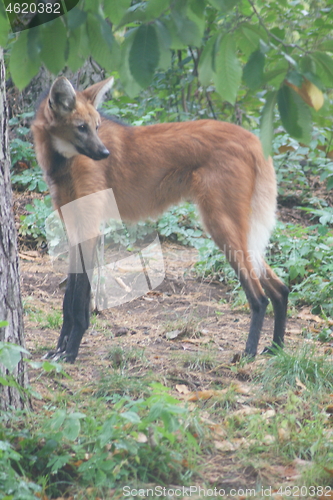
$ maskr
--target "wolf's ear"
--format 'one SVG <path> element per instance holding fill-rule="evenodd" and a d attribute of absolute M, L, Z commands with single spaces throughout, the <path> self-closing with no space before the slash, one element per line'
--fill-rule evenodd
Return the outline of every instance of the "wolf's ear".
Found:
<path fill-rule="evenodd" d="M 114 77 L 109 77 L 108 79 L 104 80 L 93 85 L 89 87 L 85 90 L 82 93 L 91 103 L 96 109 L 102 101 L 105 94 L 109 91 L 112 86 L 114 82 Z"/>
<path fill-rule="evenodd" d="M 63 117 L 72 112 L 75 107 L 76 103 L 76 95 L 75 91 L 73 87 L 67 78 L 63 77 L 58 77 L 55 81 L 52 86 L 49 95 L 49 105 L 52 110 L 57 114 Z"/>

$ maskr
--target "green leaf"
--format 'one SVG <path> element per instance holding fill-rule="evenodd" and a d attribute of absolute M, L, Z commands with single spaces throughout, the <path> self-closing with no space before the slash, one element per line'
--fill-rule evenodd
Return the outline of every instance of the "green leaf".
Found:
<path fill-rule="evenodd" d="M 213 78 L 213 60 L 215 44 L 219 33 L 217 33 L 209 39 L 204 48 L 201 54 L 198 66 L 199 80 L 203 86 L 208 86 Z"/>
<path fill-rule="evenodd" d="M 86 414 L 85 414 L 81 412 L 72 412 L 67 415 L 67 418 L 72 419 L 82 419 L 86 418 Z"/>
<path fill-rule="evenodd" d="M 78 437 L 81 428 L 80 419 L 76 418 L 67 418 L 64 425 L 63 430 L 64 437 L 71 441 L 74 441 Z"/>
<path fill-rule="evenodd" d="M 245 82 L 250 89 L 256 89 L 262 85 L 263 77 L 263 73 L 265 61 L 265 56 L 260 50 L 256 50 L 258 51 L 253 52 L 250 57 L 243 69 L 243 77 Z"/>
<path fill-rule="evenodd" d="M 170 48 L 171 42 L 171 36 L 169 32 L 164 23 L 158 20 L 155 22 L 155 26 L 158 39 L 159 49 L 160 54 L 158 66 L 161 69 L 166 70 L 170 68 L 171 62 L 171 52 Z"/>
<path fill-rule="evenodd" d="M 83 30 L 79 29 L 75 29 L 77 30 L 71 32 L 71 36 L 69 38 L 69 42 L 67 62 L 68 67 L 75 73 L 83 64 L 85 59 L 80 55 L 81 43 L 81 38 Z M 83 35 L 86 36 L 86 34 Z"/>
<path fill-rule="evenodd" d="M 224 13 L 232 9 L 233 8 L 238 4 L 239 0 L 209 0 L 209 2 L 212 6 L 218 10 L 222 11 Z"/>
<path fill-rule="evenodd" d="M 6 326 L 8 326 L 8 321 L 0 321 L 0 328 L 2 328 Z"/>
<path fill-rule="evenodd" d="M 0 1 L 0 46 L 4 47 L 6 45 L 9 28 L 9 24 L 4 7 L 4 6 L 1 0 Z"/>
<path fill-rule="evenodd" d="M 285 36 L 285 29 L 276 26 L 271 29 L 270 30 L 271 33 L 277 37 L 281 39 L 279 40 L 284 40 Z"/>
<path fill-rule="evenodd" d="M 251 25 L 247 23 L 243 23 L 237 31 L 235 35 L 236 36 L 237 44 L 241 50 L 246 56 L 250 56 L 251 53 L 255 51 L 259 48 L 260 35 L 259 30 L 256 26 Z"/>
<path fill-rule="evenodd" d="M 86 26 L 87 30 L 90 48 L 93 59 L 104 68 L 112 71 L 116 69 L 119 63 L 119 56 L 120 58 L 119 48 L 113 36 L 111 29 L 103 18 L 98 14 L 88 14 Z"/>
<path fill-rule="evenodd" d="M 316 64 L 315 62 L 310 55 L 303 55 L 298 61 L 299 67 L 302 73 L 307 72 L 315 73 L 316 71 Z"/>
<path fill-rule="evenodd" d="M 86 22 L 87 14 L 87 12 L 85 12 L 75 7 L 76 8 L 72 9 L 67 13 L 66 18 L 68 27 L 71 31 L 75 30 L 84 23 Z"/>
<path fill-rule="evenodd" d="M 31 80 L 38 72 L 40 68 L 40 61 L 38 57 L 34 60 L 29 57 L 28 48 L 28 42 L 29 30 L 22 31 L 12 48 L 9 65 L 11 75 L 16 86 L 21 90 L 28 85 Z"/>
<path fill-rule="evenodd" d="M 154 73 L 159 61 L 159 51 L 158 40 L 155 28 L 153 25 L 142 25 L 136 30 L 129 54 L 129 64 L 130 70 L 135 80 L 144 88 L 150 84 L 154 75 Z"/>
<path fill-rule="evenodd" d="M 141 420 L 139 416 L 136 412 L 131 411 L 128 411 L 121 413 L 120 416 L 131 423 L 136 424 L 141 422 Z"/>
<path fill-rule="evenodd" d="M 198 18 L 203 19 L 205 18 L 205 12 L 206 4 L 206 0 L 190 0 L 189 6 L 191 11 L 192 9 L 193 13 L 195 13 Z"/>
<path fill-rule="evenodd" d="M 165 19 L 163 23 L 168 31 L 171 37 L 171 42 L 170 49 L 173 50 L 186 49 L 187 47 L 186 43 L 179 37 L 178 31 L 176 26 L 172 19 L 168 18 L 166 19 Z"/>
<path fill-rule="evenodd" d="M 106 68 L 110 67 L 110 70 L 113 71 L 118 68 L 120 61 L 120 49 L 118 44 L 115 39 L 110 26 L 108 24 L 104 19 L 100 17 L 100 23 L 102 36 L 108 46 L 109 50 L 109 55 L 108 59 L 109 63 Z"/>
<path fill-rule="evenodd" d="M 130 6 L 131 2 L 131 0 L 115 0 L 117 1 L 112 0 L 108 0 L 104 2 L 104 12 L 107 17 L 116 25 L 118 25 L 124 16 Z"/>
<path fill-rule="evenodd" d="M 202 42 L 202 30 L 198 23 L 199 22 L 194 21 L 195 17 L 193 15 L 191 20 L 182 9 L 182 11 L 174 8 L 171 12 L 171 21 L 174 25 L 175 31 L 180 40 L 187 46 L 193 46 L 200 47 Z"/>
<path fill-rule="evenodd" d="M 270 155 L 274 131 L 273 125 L 274 123 L 274 110 L 277 98 L 277 92 L 275 91 L 267 94 L 266 101 L 261 115 L 260 122 L 260 136 L 263 148 L 264 154 L 266 158 Z"/>
<path fill-rule="evenodd" d="M 299 95 L 289 87 L 285 85 L 283 85 L 278 92 L 278 107 L 282 123 L 287 132 L 293 137 L 305 143 L 310 142 L 311 136 L 311 128 L 312 122 L 310 109 Z"/>
<path fill-rule="evenodd" d="M 320 49 L 320 50 L 324 51 L 333 52 L 333 39 L 329 39 L 331 40 L 327 40 L 321 43 L 319 47 Z"/>
<path fill-rule="evenodd" d="M 140 2 L 135 4 L 128 8 L 125 14 L 117 26 L 116 29 L 117 30 L 122 27 L 126 25 L 133 23 L 137 24 L 138 22 L 142 22 L 142 23 L 146 22 L 147 18 L 146 13 L 145 7 L 146 9 L 146 3 L 144 2 Z"/>
<path fill-rule="evenodd" d="M 302 84 L 304 79 L 303 80 L 303 76 L 297 71 L 295 70 L 290 70 L 287 74 L 286 76 L 286 80 L 291 83 L 297 87 L 301 87 Z"/>
<path fill-rule="evenodd" d="M 164 11 L 168 10 L 169 6 L 169 0 L 149 0 L 146 5 L 146 9 L 145 10 L 147 18 L 147 20 L 150 20 L 155 19 L 162 15 Z"/>
<path fill-rule="evenodd" d="M 33 29 L 29 30 L 27 42 L 27 49 L 29 58 L 34 61 L 35 60 L 39 60 L 39 55 L 41 46 L 40 33 L 40 27 L 38 26 Z"/>
<path fill-rule="evenodd" d="M 333 75 L 333 58 L 326 53 L 317 51 L 317 52 L 312 53 L 310 57 L 315 61 L 316 65 L 316 73 L 325 85 L 330 88 L 332 87 Z"/>
<path fill-rule="evenodd" d="M 301 128 L 298 123 L 297 107 L 293 99 L 292 90 L 289 86 L 283 85 L 278 92 L 278 107 L 282 123 L 287 132 L 294 137 L 300 138 L 302 136 L 302 132 Z M 297 94 L 294 92 L 295 96 Z"/>
<path fill-rule="evenodd" d="M 86 24 L 80 26 L 78 29 L 80 32 L 80 40 L 78 56 L 81 58 L 86 59 L 91 56 L 91 51 L 90 47 L 89 36 L 87 30 L 87 24 L 85 23 Z"/>
<path fill-rule="evenodd" d="M 58 455 L 55 456 L 51 455 L 51 456 L 47 465 L 47 467 L 51 469 L 50 470 L 51 474 L 57 473 L 59 469 L 60 469 L 65 465 L 71 460 L 71 455 L 67 453 L 68 454 L 58 456 Z"/>
<path fill-rule="evenodd" d="M 67 34 L 66 29 L 61 18 L 58 18 L 41 26 L 41 51 L 40 56 L 46 67 L 55 75 L 61 72 L 65 65 L 65 52 L 67 44 Z"/>
<path fill-rule="evenodd" d="M 241 83 L 242 69 L 236 55 L 236 47 L 234 38 L 232 34 L 227 34 L 222 38 L 215 56 L 215 62 L 216 72 L 214 75 L 214 81 L 217 91 L 224 100 L 234 104 L 236 100 L 238 89 Z"/>
<path fill-rule="evenodd" d="M 56 411 L 52 417 L 50 423 L 50 428 L 55 431 L 58 431 L 64 422 L 66 417 L 66 411 L 60 409 Z"/>
<path fill-rule="evenodd" d="M 202 46 L 202 39 L 204 35 L 206 26 L 206 21 L 204 16 L 204 12 L 205 4 L 203 0 L 192 0 L 187 11 L 187 17 L 198 27 L 200 35 L 200 39 L 197 46 Z"/>
<path fill-rule="evenodd" d="M 270 86 L 276 88 L 280 88 L 281 85 L 285 78 L 286 74 L 288 71 L 288 63 L 284 60 L 286 59 L 282 59 L 276 65 L 273 69 L 265 73 L 264 72 L 264 77 L 263 79 L 265 83 L 269 83 Z"/>
<path fill-rule="evenodd" d="M 1 343 L 0 348 L 0 362 L 9 372 L 13 372 L 22 358 L 22 352 L 26 352 L 25 349 L 19 346 L 11 344 Z"/>
<path fill-rule="evenodd" d="M 136 96 L 142 89 L 142 86 L 138 84 L 136 80 L 134 79 L 129 66 L 129 55 L 137 29 L 137 28 L 128 32 L 124 42 L 122 43 L 121 48 L 121 59 L 122 63 L 119 70 L 120 79 L 122 83 L 126 93 L 132 98 Z"/>
<path fill-rule="evenodd" d="M 99 10 L 100 6 L 100 0 L 85 0 L 84 4 L 86 12 L 87 11 L 97 12 Z"/>

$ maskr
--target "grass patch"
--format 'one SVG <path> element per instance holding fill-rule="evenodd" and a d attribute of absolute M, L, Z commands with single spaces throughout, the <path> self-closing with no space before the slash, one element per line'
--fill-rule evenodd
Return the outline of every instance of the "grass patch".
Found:
<path fill-rule="evenodd" d="M 166 337 L 172 339 L 172 334 L 175 333 L 175 336 L 178 338 L 182 336 L 192 338 L 200 338 L 202 335 L 200 324 L 201 319 L 194 317 L 192 315 L 172 321 L 166 322 L 163 327 L 163 331 Z M 168 335 L 171 334 L 171 337 Z"/>
<path fill-rule="evenodd" d="M 115 346 L 108 352 L 107 358 L 111 361 L 111 365 L 114 369 L 118 369 L 122 371 L 135 367 L 146 367 L 148 364 L 148 359 L 146 358 L 144 349 L 134 347 L 125 349 L 119 346 Z"/>
<path fill-rule="evenodd" d="M 95 397 L 102 398 L 106 401 L 110 401 L 113 402 L 119 400 L 119 397 L 128 397 L 136 399 L 147 397 L 150 393 L 149 384 L 154 381 L 153 376 L 145 375 L 140 377 L 138 374 L 130 375 L 116 371 L 112 372 L 106 372 L 98 382 L 94 392 Z"/>
<path fill-rule="evenodd" d="M 29 316 L 29 320 L 35 323 L 42 329 L 60 330 L 62 325 L 63 317 L 61 311 L 54 310 L 48 313 L 37 309 L 29 309 L 27 312 Z"/>
<path fill-rule="evenodd" d="M 218 360 L 216 359 L 216 355 L 209 351 L 206 352 L 194 353 L 188 353 L 182 356 L 182 360 L 184 368 L 189 371 L 194 371 L 205 372 L 211 370 L 218 365 Z"/>
<path fill-rule="evenodd" d="M 316 352 L 318 348 L 313 344 L 304 343 L 302 347 L 292 353 L 286 350 L 277 349 L 277 354 L 268 361 L 263 371 L 257 379 L 258 383 L 262 384 L 264 390 L 277 394 L 297 389 L 299 390 L 305 388 L 309 391 L 319 392 L 323 390 L 333 390 L 333 369 L 332 358 L 325 355 L 320 355 Z"/>

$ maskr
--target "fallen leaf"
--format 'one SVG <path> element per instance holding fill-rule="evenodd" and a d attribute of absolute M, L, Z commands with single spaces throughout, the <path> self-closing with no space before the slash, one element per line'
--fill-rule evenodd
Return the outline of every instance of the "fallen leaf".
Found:
<path fill-rule="evenodd" d="M 189 394 L 190 392 L 188 388 L 185 384 L 176 384 L 175 388 L 176 388 L 177 391 L 181 394 Z"/>
<path fill-rule="evenodd" d="M 288 328 L 286 331 L 286 332 L 289 336 L 294 335 L 298 336 L 302 334 L 302 329 L 299 328 L 291 329 Z"/>
<path fill-rule="evenodd" d="M 234 451 L 242 447 L 247 449 L 248 448 L 252 445 L 257 444 L 257 440 L 249 440 L 245 438 L 239 438 L 231 441 L 227 440 L 219 441 L 215 440 L 214 443 L 216 448 L 220 451 Z"/>
<path fill-rule="evenodd" d="M 279 428 L 278 429 L 278 435 L 279 441 L 283 441 L 282 442 L 286 441 L 290 439 L 290 432 L 289 430 L 282 427 L 281 427 Z"/>
<path fill-rule="evenodd" d="M 305 385 L 300 381 L 298 377 L 296 377 L 296 385 L 303 390 L 306 389 L 307 389 Z"/>
<path fill-rule="evenodd" d="M 194 339 L 186 338 L 182 339 L 182 342 L 186 343 L 197 344 L 207 344 L 212 342 L 212 338 L 210 337 L 203 337 Z"/>
<path fill-rule="evenodd" d="M 230 417 L 239 416 L 246 416 L 260 413 L 260 409 L 258 408 L 253 407 L 249 406 L 245 406 L 240 409 L 230 413 L 228 416 L 230 419 Z"/>
<path fill-rule="evenodd" d="M 165 336 L 168 340 L 172 340 L 178 337 L 182 332 L 182 330 L 178 329 L 176 330 L 172 330 L 174 331 L 168 332 L 165 335 Z"/>
<path fill-rule="evenodd" d="M 219 390 L 213 390 L 197 391 L 190 393 L 189 394 L 188 401 L 192 401 L 207 400 L 213 397 L 218 397 L 224 395 L 226 392 L 225 388 L 224 390 L 217 391 Z"/>
<path fill-rule="evenodd" d="M 217 450 L 222 451 L 234 451 L 236 448 L 234 444 L 232 442 L 228 441 L 214 441 L 214 444 Z"/>
<path fill-rule="evenodd" d="M 237 393 L 246 395 L 250 393 L 251 391 L 251 389 L 249 385 L 242 384 L 239 382 L 236 381 L 231 384 L 230 388 L 235 389 L 233 390 Z"/>
<path fill-rule="evenodd" d="M 79 460 L 71 464 L 72 465 L 78 468 L 83 462 L 83 460 Z"/>
<path fill-rule="evenodd" d="M 136 441 L 139 443 L 146 443 L 148 440 L 147 436 L 145 436 L 147 435 L 141 432 L 139 432 L 136 438 Z"/>
<path fill-rule="evenodd" d="M 263 440 L 263 444 L 268 445 L 273 444 L 276 440 L 275 436 L 267 434 L 267 435 L 264 436 Z"/>
<path fill-rule="evenodd" d="M 274 409 L 270 409 L 262 413 L 262 417 L 266 420 L 267 420 L 276 416 L 276 411 Z"/>
<path fill-rule="evenodd" d="M 323 467 L 325 471 L 331 475 L 332 477 L 333 475 L 333 469 L 328 469 L 330 468 Z"/>
<path fill-rule="evenodd" d="M 329 325 L 333 324 L 333 321 L 331 320 L 327 320 L 322 318 L 317 315 L 313 315 L 308 308 L 305 308 L 298 312 L 297 317 L 297 318 L 305 320 L 307 320 L 315 322 L 319 324 L 329 324 Z"/>
<path fill-rule="evenodd" d="M 209 429 L 217 436 L 222 437 L 226 437 L 226 431 L 224 427 L 221 426 L 223 425 L 217 424 L 211 424 L 213 425 L 209 425 Z"/>

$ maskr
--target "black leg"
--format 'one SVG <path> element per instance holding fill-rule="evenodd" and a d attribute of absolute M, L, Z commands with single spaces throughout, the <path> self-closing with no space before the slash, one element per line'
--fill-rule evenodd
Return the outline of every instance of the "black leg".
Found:
<path fill-rule="evenodd" d="M 89 278 L 87 273 L 76 274 L 75 289 L 74 287 L 72 308 L 73 322 L 73 326 L 69 336 L 65 350 L 62 356 L 67 362 L 74 362 L 77 356 L 82 338 L 84 333 L 89 326 L 90 298 L 91 288 Z"/>
<path fill-rule="evenodd" d="M 284 345 L 284 337 L 286 322 L 289 289 L 284 284 L 276 275 L 272 269 L 265 263 L 265 268 L 260 280 L 265 291 L 272 303 L 274 311 L 274 330 L 272 348 L 265 348 L 264 352 L 269 353 L 273 353 L 276 346 L 283 347 Z"/>
<path fill-rule="evenodd" d="M 74 362 L 78 354 L 80 344 L 84 333 L 89 326 L 90 312 L 91 280 L 92 279 L 97 239 L 95 238 L 77 245 L 76 256 L 77 268 L 81 265 L 83 272 L 76 274 L 75 284 L 73 289 L 72 298 L 72 303 L 71 312 L 73 321 L 71 331 L 67 343 L 65 351 L 61 356 L 68 362 Z"/>
<path fill-rule="evenodd" d="M 251 317 L 250 328 L 248 338 L 246 343 L 245 354 L 251 357 L 253 357 L 257 354 L 257 350 L 261 331 L 262 328 L 266 310 L 268 303 L 268 299 L 264 296 L 262 296 L 254 301 L 249 300 L 250 305 L 251 309 Z"/>
<path fill-rule="evenodd" d="M 46 357 L 56 359 L 60 358 L 73 363 L 77 356 L 82 338 L 84 333 L 89 326 L 90 310 L 90 300 L 91 288 L 90 281 L 92 277 L 96 242 L 96 238 L 70 248 L 70 275 L 69 273 L 63 304 L 63 323 L 57 346 L 56 351 L 50 351 Z"/>
<path fill-rule="evenodd" d="M 67 281 L 67 285 L 63 302 L 63 323 L 57 347 L 57 352 L 64 352 L 66 349 L 67 342 L 71 332 L 73 325 L 73 302 L 75 287 L 76 279 L 77 275 L 72 273 L 68 275 Z"/>

